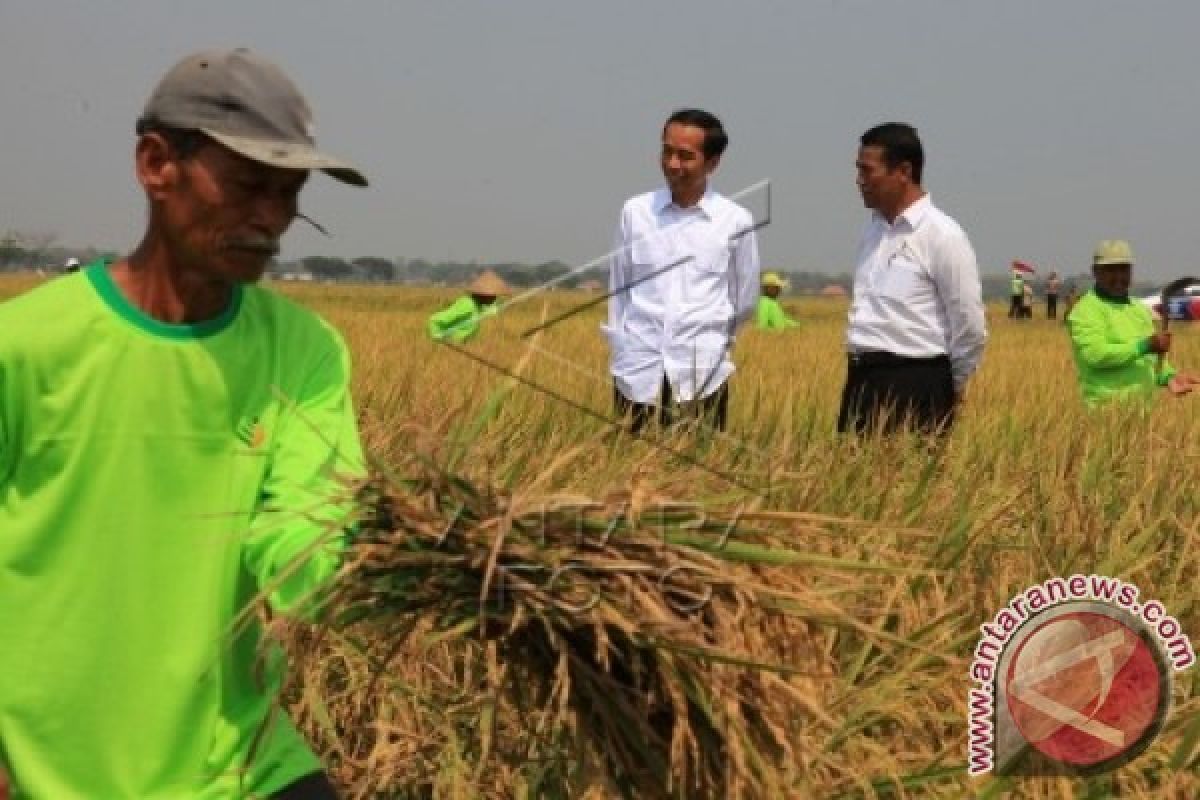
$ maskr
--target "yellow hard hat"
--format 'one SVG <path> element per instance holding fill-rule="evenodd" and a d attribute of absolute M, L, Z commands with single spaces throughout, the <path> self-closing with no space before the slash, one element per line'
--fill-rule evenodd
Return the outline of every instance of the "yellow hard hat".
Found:
<path fill-rule="evenodd" d="M 1093 257 L 1093 266 L 1124 265 L 1132 265 L 1134 261 L 1132 250 L 1127 241 L 1121 240 L 1104 240 L 1097 245 Z"/>

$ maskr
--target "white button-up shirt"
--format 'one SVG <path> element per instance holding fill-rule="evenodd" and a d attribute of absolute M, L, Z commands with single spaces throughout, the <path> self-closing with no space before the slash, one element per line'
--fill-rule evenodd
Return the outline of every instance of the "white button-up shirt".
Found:
<path fill-rule="evenodd" d="M 633 403 L 657 403 L 665 373 L 676 401 L 685 402 L 717 392 L 734 370 L 730 355 L 736 329 L 753 315 L 759 291 L 759 259 L 752 215 L 745 209 L 709 189 L 694 207 L 682 208 L 673 203 L 669 191 L 664 189 L 631 198 L 623 207 L 610 266 L 609 320 L 603 329 L 611 346 L 610 368 L 618 390 Z"/>
<path fill-rule="evenodd" d="M 889 223 L 876 211 L 869 220 L 859 247 L 847 336 L 847 347 L 850 353 L 885 352 L 907 357 L 926 358 L 947 354 L 951 360 L 955 387 L 960 390 L 978 366 L 987 336 L 982 290 L 975 254 L 963 229 L 950 217 L 934 206 L 927 194 Z"/>

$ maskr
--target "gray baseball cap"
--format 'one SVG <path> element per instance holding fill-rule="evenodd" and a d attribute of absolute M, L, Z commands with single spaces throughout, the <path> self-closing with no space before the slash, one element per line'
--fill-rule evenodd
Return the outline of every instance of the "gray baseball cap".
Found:
<path fill-rule="evenodd" d="M 197 130 L 242 156 L 271 166 L 303 170 L 318 169 L 343 182 L 358 186 L 367 186 L 367 179 L 354 166 L 316 150 L 311 111 L 300 91 L 279 67 L 244 48 L 200 51 L 186 57 L 169 70 L 153 91 L 137 124 L 139 134 L 157 127 Z"/>

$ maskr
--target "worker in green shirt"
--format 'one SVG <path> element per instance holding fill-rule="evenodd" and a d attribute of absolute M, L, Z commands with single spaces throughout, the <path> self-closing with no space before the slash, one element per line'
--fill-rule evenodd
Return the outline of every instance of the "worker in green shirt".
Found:
<path fill-rule="evenodd" d="M 1021 273 L 1015 269 L 1012 272 L 1010 282 L 1010 306 L 1008 314 L 1008 318 L 1022 318 L 1025 294 L 1025 283 Z"/>
<path fill-rule="evenodd" d="M 13 797 L 64 800 L 233 800 L 237 798 L 337 798 L 319 760 L 275 700 L 283 677 L 282 651 L 265 648 L 253 604 L 264 598 L 273 614 L 307 615 L 338 569 L 356 513 L 347 482 L 361 479 L 365 469 L 349 389 L 349 357 L 341 336 L 315 314 L 256 284 L 297 212 L 298 195 L 313 169 L 355 186 L 367 183 L 355 168 L 315 150 L 308 104 L 280 68 L 244 49 L 197 52 L 171 68 L 153 91 L 138 122 L 133 167 L 147 202 L 147 224 L 137 249 L 110 266 L 101 260 L 0 304 L 0 695 L 0 767 Z"/>
<path fill-rule="evenodd" d="M 798 326 L 798 322 L 788 316 L 777 299 L 787 284 L 778 273 L 772 271 L 764 274 L 761 279 L 761 294 L 758 298 L 756 312 L 756 327 L 765 330 L 780 330 Z"/>
<path fill-rule="evenodd" d="M 456 343 L 465 342 L 476 335 L 484 318 L 498 313 L 497 298 L 512 293 L 503 279 L 492 270 L 487 270 L 475 279 L 467 288 L 468 293 L 458 298 L 448 307 L 430 316 L 427 327 L 430 338 L 436 341 L 449 340 Z"/>
<path fill-rule="evenodd" d="M 1165 387 L 1173 396 L 1188 394 L 1199 383 L 1196 377 L 1178 372 L 1165 358 L 1171 346 L 1171 335 L 1166 332 L 1156 332 L 1150 309 L 1142 303 L 1129 297 L 1132 276 L 1133 254 L 1127 242 L 1119 240 L 1104 240 L 1096 248 L 1093 259 L 1094 288 L 1079 299 L 1068 313 L 1067 320 L 1083 398 L 1090 408 L 1118 400 L 1151 400 L 1159 387 Z"/>

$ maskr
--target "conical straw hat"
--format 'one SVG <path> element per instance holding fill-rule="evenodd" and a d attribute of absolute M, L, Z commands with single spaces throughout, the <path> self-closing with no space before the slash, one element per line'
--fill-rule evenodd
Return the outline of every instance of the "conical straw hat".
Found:
<path fill-rule="evenodd" d="M 511 290 L 502 278 L 492 270 L 488 269 L 480 275 L 467 287 L 468 291 L 474 294 L 490 296 L 501 296 L 511 294 Z"/>

